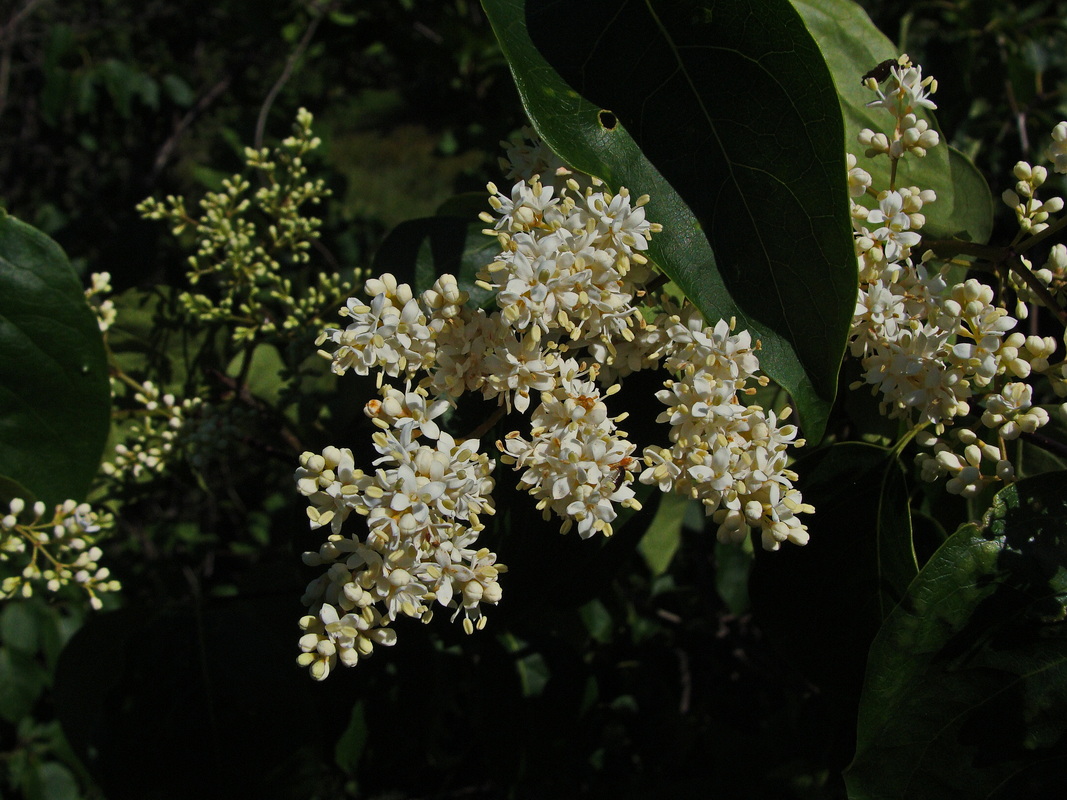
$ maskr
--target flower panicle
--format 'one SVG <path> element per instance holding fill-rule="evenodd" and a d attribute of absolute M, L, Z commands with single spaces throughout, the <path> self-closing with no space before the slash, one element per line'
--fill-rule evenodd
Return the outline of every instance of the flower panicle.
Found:
<path fill-rule="evenodd" d="M 477 394 L 499 407 L 479 431 L 513 411 L 529 419 L 496 441 L 501 463 L 520 472 L 519 482 L 546 519 L 560 518 L 562 533 L 575 529 L 581 538 L 612 535 L 621 510 L 639 510 L 638 482 L 701 499 L 722 540 L 739 541 L 756 531 L 768 550 L 809 539 L 801 516 L 814 510 L 803 502 L 788 465 L 788 448 L 803 445 L 795 427 L 760 406 L 740 402 L 767 379 L 759 375 L 758 344 L 731 322 L 708 327 L 692 304 L 663 297 L 654 314 L 646 284 L 654 273 L 645 252 L 662 227 L 645 216 L 649 201 L 558 165 L 543 145 L 517 143 L 509 149 L 511 190 L 488 184 L 489 210 L 480 216 L 500 251 L 479 273 L 476 287 L 493 298 L 487 306 L 471 307 L 456 277 L 445 274 L 421 294 L 389 273 L 365 282 L 364 297 L 351 297 L 340 312 L 344 324 L 324 329 L 316 341 L 334 373 L 376 374 L 379 396 L 366 405 L 378 457 L 359 469 L 351 449 L 332 447 L 302 455 L 295 477 L 312 529 L 330 529 L 320 549 L 303 554 L 305 564 L 324 570 L 305 591 L 299 662 L 321 681 L 339 664 L 350 667 L 396 640 L 393 624 L 400 616 L 426 621 L 442 606 L 470 633 L 485 626 L 484 607 L 501 601 L 504 566 L 478 539 L 493 508 L 494 462 L 483 452 L 480 434 L 455 439 L 441 425 L 448 411 L 464 393 Z M 673 447 L 637 449 L 608 407 L 629 373 L 664 365 L 676 375 L 659 394 Z M 363 534 L 346 533 L 361 516 Z"/>

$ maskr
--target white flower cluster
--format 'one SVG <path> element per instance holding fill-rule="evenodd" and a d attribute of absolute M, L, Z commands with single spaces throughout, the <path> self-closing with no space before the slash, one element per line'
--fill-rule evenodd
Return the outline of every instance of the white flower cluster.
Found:
<path fill-rule="evenodd" d="M 862 361 L 863 377 L 855 386 L 866 384 L 882 397 L 881 410 L 891 418 L 903 418 L 933 427 L 915 440 L 934 451 L 917 456 L 922 476 L 931 481 L 948 475 L 948 491 L 971 496 L 991 483 L 1014 478 L 1004 443 L 1048 423 L 1047 411 L 1031 405 L 1032 389 L 1023 381 L 1033 373 L 1048 371 L 1056 340 L 1014 332 L 1018 321 L 996 302 L 993 289 L 973 278 L 949 286 L 947 265 L 935 268 L 933 252 L 914 260 L 912 250 L 920 244 L 924 205 L 937 199 L 933 191 L 911 186 L 874 190 L 871 176 L 848 154 L 849 184 L 852 198 L 871 197 L 877 204 L 870 208 L 852 199 L 851 206 L 860 283 L 850 340 L 850 353 Z M 937 134 L 914 116 L 916 107 L 935 108 L 929 97 L 937 86 L 903 55 L 890 73 L 885 92 L 870 78 L 867 83 L 880 97 L 870 105 L 887 108 L 896 118 L 893 138 L 865 129 L 858 138 L 868 157 L 903 158 L 908 152 L 921 157 L 938 142 Z M 1017 191 L 1005 193 L 1005 201 L 1015 207 L 1024 231 L 1041 231 L 1049 214 L 1062 208 L 1062 201 L 1037 202 L 1033 191 L 1044 181 L 1044 169 L 1016 166 Z M 975 399 L 985 410 L 972 427 L 957 426 L 950 442 L 944 431 L 970 415 Z M 983 431 L 997 441 L 992 444 L 981 439 Z"/>
<path fill-rule="evenodd" d="M 787 468 L 789 445 L 802 446 L 795 425 L 780 425 L 773 411 L 767 413 L 760 405 L 741 405 L 737 395 L 749 392 L 748 381 L 767 382 L 756 378 L 759 365 L 748 331 L 737 333 L 724 320 L 708 329 L 697 314 L 689 313 L 685 320 L 676 315 L 657 322 L 668 332 L 665 366 L 678 377 L 655 396 L 668 407 L 656 420 L 671 423 L 671 448 L 648 446 L 644 452 L 647 467 L 640 475 L 641 482 L 699 499 L 718 526 L 718 538 L 725 542 L 742 542 L 752 528 L 760 532 L 764 549 L 775 550 L 785 541 L 803 545 L 808 541 L 808 531 L 797 515 L 815 511 L 792 485 L 797 475 Z"/>
<path fill-rule="evenodd" d="M 49 592 L 56 593 L 69 584 L 77 585 L 86 592 L 94 609 L 103 607 L 97 593 L 119 591 L 121 582 L 111 579 L 109 569 L 98 565 L 103 552 L 95 543 L 102 531 L 109 529 L 114 523 L 110 515 L 94 512 L 88 504 L 68 500 L 54 508 L 51 518 L 46 517 L 47 506 L 38 500 L 31 508 L 20 498 L 13 498 L 8 505 L 8 513 L 0 518 L 0 566 L 18 566 L 17 574 L 6 576 L 0 583 L 0 598 L 32 597 L 35 583 L 42 583 Z"/>
<path fill-rule="evenodd" d="M 769 550 L 788 540 L 803 545 L 808 535 L 796 514 L 811 511 L 794 488 L 785 450 L 798 432 L 758 406 L 740 403 L 758 368 L 757 345 L 723 321 L 709 329 L 694 308 L 665 299 L 659 311 L 642 307 L 651 270 L 644 252 L 661 226 L 645 219 L 647 197 L 633 198 L 623 187 L 613 194 L 599 181 L 547 162 L 555 157 L 537 143 L 512 147 L 512 174 L 520 178 L 506 194 L 489 184 L 491 213 L 481 215 L 500 244 L 499 254 L 478 275 L 478 286 L 494 294 L 497 309 L 470 308 L 455 276 L 443 275 L 421 295 L 388 273 L 365 283 L 367 301 L 351 297 L 341 312 L 348 325 L 323 331 L 317 341 L 335 373 L 376 374 L 381 396 L 365 409 L 376 426 L 374 473 L 357 470 L 350 450 L 333 447 L 303 455 L 296 476 L 313 528 L 329 525 L 332 533 L 319 551 L 305 554 L 305 563 L 328 569 L 307 588 L 300 660 L 317 680 L 325 678 L 338 661 L 347 666 L 396 639 L 390 625 L 399 615 L 429 620 L 434 602 L 463 614 L 468 633 L 486 623 L 480 605 L 501 600 L 496 555 L 476 544 L 484 515 L 491 514 L 492 463 L 480 450 L 480 437 L 507 412 L 529 413 L 529 428 L 509 432 L 497 445 L 503 463 L 514 466 L 545 519 L 562 517 L 562 532 L 575 528 L 582 538 L 611 534 L 620 508 L 639 509 L 634 479 L 700 499 L 719 526 L 719 537 L 737 542 L 755 528 Z M 605 403 L 627 373 L 664 364 L 676 377 L 658 397 L 668 408 L 659 418 L 671 424 L 672 448 L 647 447 L 641 459 Z M 469 439 L 453 439 L 436 421 L 465 392 L 496 402 L 497 410 Z M 367 536 L 345 535 L 340 530 L 352 511 L 367 519 Z M 566 179 L 562 187 L 541 181 L 542 173 Z M 405 391 L 383 384 L 385 376 L 406 382 Z"/>
<path fill-rule="evenodd" d="M 119 386 L 129 386 L 133 391 L 133 400 L 140 407 L 127 413 L 131 420 L 122 442 L 116 444 L 111 459 L 103 462 L 101 468 L 105 475 L 112 480 L 136 480 L 148 475 L 161 473 L 165 469 L 186 421 L 201 405 L 200 398 L 187 398 L 180 403 L 172 393 L 163 394 L 151 380 L 140 383 L 121 376 L 123 380 L 112 378 L 113 395 Z"/>
<path fill-rule="evenodd" d="M 396 634 L 387 626 L 400 615 L 430 621 L 434 601 L 464 614 L 464 629 L 469 633 L 485 625 L 480 603 L 496 604 L 502 593 L 496 577 L 507 570 L 488 549 L 473 547 L 483 526 L 479 516 L 492 514 L 493 463 L 478 451 L 478 440 L 458 442 L 431 421 L 442 409 L 426 411 L 420 391 L 401 393 L 386 387 L 383 402 L 368 409 L 388 426 L 374 435 L 374 445 L 380 456 L 371 475 L 355 468 L 352 451 L 328 446 L 321 454 L 304 453 L 296 474 L 298 490 L 309 498 L 308 514 L 313 528 L 329 525 L 332 533 L 317 552 L 304 553 L 304 562 L 310 566 L 328 565 L 327 571 L 309 585 L 302 601 L 316 612 L 301 619 L 300 661 L 318 681 L 325 678 L 338 661 L 349 667 L 372 653 L 374 644 L 393 645 Z M 341 525 L 353 510 L 368 519 L 366 540 L 340 535 Z M 419 436 L 436 440 L 436 446 L 419 445 Z"/>
<path fill-rule="evenodd" d="M 110 272 L 92 273 L 90 277 L 90 288 L 85 290 L 85 296 L 96 317 L 101 332 L 106 332 L 115 321 L 117 313 L 113 299 L 103 299 L 102 295 L 110 293 L 114 290 L 110 283 Z"/>

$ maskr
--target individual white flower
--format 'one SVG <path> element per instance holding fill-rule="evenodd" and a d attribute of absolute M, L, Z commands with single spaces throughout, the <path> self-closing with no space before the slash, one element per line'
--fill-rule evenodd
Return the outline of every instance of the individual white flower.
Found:
<path fill-rule="evenodd" d="M 557 357 L 551 352 L 547 352 L 540 344 L 536 337 L 529 335 L 519 337 L 509 330 L 484 360 L 485 378 L 483 393 L 487 398 L 500 396 L 510 412 L 512 407 L 524 414 L 530 406 L 532 392 L 550 391 L 556 385 Z"/>
<path fill-rule="evenodd" d="M 489 203 L 499 216 L 494 225 L 495 229 L 510 232 L 527 232 L 540 226 L 558 227 L 569 204 L 561 208 L 561 199 L 554 196 L 554 187 L 550 185 L 542 185 L 535 175 L 531 181 L 519 181 L 513 185 L 510 197 L 502 194 L 492 182 L 487 185 L 490 195 Z"/>
<path fill-rule="evenodd" d="M 997 429 L 1000 436 L 1006 440 L 1016 439 L 1023 433 L 1032 433 L 1049 422 L 1050 416 L 1044 408 L 1032 406 L 1032 387 L 1028 384 L 1014 382 L 1008 384 L 997 394 L 989 395 L 984 401 L 985 410 L 981 419 L 985 426 Z"/>
<path fill-rule="evenodd" d="M 1067 172 L 1067 121 L 1060 121 L 1053 129 L 1051 136 L 1053 141 L 1049 149 L 1049 156 L 1054 162 L 1054 170 L 1058 173 L 1063 173 Z"/>
<path fill-rule="evenodd" d="M 448 401 L 441 399 L 430 401 L 426 390 L 419 388 L 412 390 L 409 382 L 404 392 L 390 386 L 383 386 L 379 391 L 383 399 L 369 401 L 364 408 L 365 413 L 377 427 L 385 429 L 409 426 L 413 428 L 412 437 L 424 436 L 430 439 L 437 439 L 441 432 L 436 420 L 450 407 Z"/>
<path fill-rule="evenodd" d="M 600 246 L 610 245 L 630 256 L 634 250 L 645 251 L 653 234 L 663 228 L 646 220 L 644 206 L 649 200 L 648 195 L 642 195 L 632 206 L 629 192 L 624 187 L 616 194 L 604 191 L 597 192 L 589 191 L 581 208 L 584 213 L 579 219 L 587 215 L 594 225 Z"/>
<path fill-rule="evenodd" d="M 938 108 L 929 96 L 937 91 L 937 81 L 931 77 L 923 78 L 921 66 L 912 65 L 906 56 L 902 56 L 897 66 L 893 66 L 884 92 L 876 83 L 875 90 L 879 99 L 867 103 L 867 107 L 882 107 L 901 116 L 912 113 L 916 108 Z"/>
<path fill-rule="evenodd" d="M 878 208 L 871 210 L 867 216 L 867 222 L 872 225 L 882 225 L 871 233 L 871 237 L 881 243 L 887 260 L 895 261 L 908 257 L 911 248 L 921 242 L 921 236 L 910 230 L 912 222 L 911 217 L 903 211 L 904 199 L 898 191 L 884 192 L 880 198 Z"/>
<path fill-rule="evenodd" d="M 392 646 L 396 640 L 395 630 L 382 626 L 383 621 L 380 614 L 372 607 L 365 608 L 362 613 L 340 616 L 332 605 L 324 604 L 316 614 L 306 616 L 300 620 L 300 626 L 305 632 L 298 643 L 302 652 L 297 660 L 300 665 L 308 668 L 311 675 L 315 680 L 324 680 L 339 660 L 346 666 L 354 666 L 361 657 L 370 657 L 375 645 Z"/>
<path fill-rule="evenodd" d="M 364 288 L 371 299 L 369 306 L 354 298 L 349 299 L 340 314 L 352 320 L 345 329 L 328 328 L 319 335 L 315 343 L 321 345 L 328 340 L 337 346 L 333 352 L 320 351 L 332 361 L 331 368 L 336 374 L 343 374 L 350 369 L 360 375 L 367 375 L 371 369 L 380 369 L 389 376 L 409 375 L 432 364 L 434 353 L 433 330 L 407 284 L 398 284 L 394 276 L 385 273 L 381 278 L 368 280 Z"/>
<path fill-rule="evenodd" d="M 848 172 L 848 184 L 850 197 L 853 198 L 864 196 L 872 184 L 872 178 L 869 172 L 857 166 L 857 157 L 851 153 L 846 153 L 846 165 Z"/>

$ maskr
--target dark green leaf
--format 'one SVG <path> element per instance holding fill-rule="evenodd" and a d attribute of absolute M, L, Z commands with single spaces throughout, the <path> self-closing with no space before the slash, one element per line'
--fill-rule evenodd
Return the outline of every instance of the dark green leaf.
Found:
<path fill-rule="evenodd" d="M 872 174 L 875 189 L 889 188 L 889 158 L 865 159 L 856 138 L 863 128 L 890 133 L 893 118 L 884 110 L 867 108 L 874 95 L 862 85 L 862 76 L 884 60 L 896 58 L 899 54 L 894 44 L 880 32 L 860 6 L 852 0 L 819 0 L 815 2 L 792 0 L 812 35 L 819 42 L 836 84 L 845 123 L 845 147 L 859 158 L 859 166 Z M 939 197 L 935 203 L 922 209 L 927 218 L 924 233 L 938 238 L 959 237 L 978 242 L 986 242 L 992 230 L 993 200 L 986 181 L 965 156 L 947 145 L 942 134 L 942 144 L 930 150 L 924 158 L 907 157 L 900 162 L 896 186 L 918 185 L 922 189 L 933 189 Z M 936 129 L 938 123 L 930 112 L 917 113 Z"/>
<path fill-rule="evenodd" d="M 360 760 L 365 749 L 369 734 L 363 702 L 356 702 L 353 706 L 348 727 L 337 742 L 334 752 L 335 763 L 348 775 L 357 775 Z"/>
<path fill-rule="evenodd" d="M 0 474 L 0 506 L 6 514 L 10 499 L 20 498 L 24 501 L 27 507 L 31 507 L 37 500 L 36 496 L 20 483 L 4 475 Z"/>
<path fill-rule="evenodd" d="M 0 647 L 0 718 L 14 724 L 29 714 L 48 681 L 47 675 L 34 656 L 9 647 Z"/>
<path fill-rule="evenodd" d="M 681 543 L 681 532 L 687 509 L 692 499 L 674 494 L 667 494 L 662 497 L 656 514 L 638 545 L 638 549 L 653 577 L 663 574 L 668 568 Z"/>
<path fill-rule="evenodd" d="M 740 547 L 730 543 L 715 542 L 715 578 L 716 590 L 731 613 L 739 616 L 750 610 L 750 600 L 748 590 L 748 582 L 753 560 L 753 554 L 750 541 L 746 547 Z"/>
<path fill-rule="evenodd" d="M 38 648 L 39 636 L 38 630 L 39 620 L 28 603 L 15 601 L 5 603 L 0 612 L 0 640 L 5 646 L 29 654 L 35 654 Z"/>
<path fill-rule="evenodd" d="M 805 501 L 817 509 L 807 522 L 812 539 L 803 547 L 789 547 L 770 554 L 758 548 L 749 586 L 755 616 L 773 642 L 800 666 L 810 680 L 827 692 L 859 693 L 866 651 L 882 620 L 903 594 L 917 570 L 911 552 L 907 494 L 899 468 L 886 449 L 858 443 L 844 443 L 825 448 L 799 460 L 795 466 Z"/>
<path fill-rule="evenodd" d="M 610 643 L 613 637 L 614 623 L 611 613 L 600 599 L 595 599 L 578 608 L 578 613 L 592 639 L 603 644 Z"/>
<path fill-rule="evenodd" d="M 65 765 L 52 761 L 36 764 L 36 774 L 32 777 L 31 789 L 27 794 L 28 800 L 79 800 L 81 794 L 75 777 Z"/>
<path fill-rule="evenodd" d="M 275 346 L 268 344 L 259 344 L 251 354 L 251 364 L 247 369 L 245 386 L 251 394 L 272 406 L 276 405 L 286 385 L 285 374 L 285 365 L 280 352 Z M 246 356 L 242 354 L 234 357 L 225 372 L 229 377 L 236 378 L 240 375 Z"/>
<path fill-rule="evenodd" d="M 1059 472 L 1022 481 L 999 492 L 982 525 L 964 524 L 931 558 L 885 623 L 872 646 L 860 714 L 856 757 L 846 774 L 850 798 L 1003 798 L 1056 796 L 1067 761 L 1067 495 L 1063 492 L 1067 473 Z"/>
<path fill-rule="evenodd" d="M 110 393 L 105 352 L 96 319 L 87 304 L 80 283 L 61 249 L 49 237 L 0 211 L 0 472 L 23 485 L 48 504 L 83 498 L 97 470 L 110 422 Z"/>
<path fill-rule="evenodd" d="M 447 273 L 456 276 L 461 289 L 469 293 L 474 304 L 481 306 L 491 299 L 491 294 L 475 285 L 476 273 L 493 260 L 500 250 L 498 240 L 481 232 L 486 226 L 474 217 L 437 216 L 406 221 L 394 228 L 386 238 L 375 255 L 372 266 L 374 274 L 393 273 L 401 281 L 410 283 L 417 292 L 429 289 L 440 274 Z"/>
<path fill-rule="evenodd" d="M 788 390 L 798 405 L 809 439 L 820 438 L 837 383 L 837 374 L 854 302 L 856 277 L 844 179 L 843 128 L 830 74 L 801 19 L 786 1 L 714 3 L 691 0 L 657 5 L 601 0 L 566 6 L 567 25 L 559 25 L 560 4 L 519 0 L 484 0 L 483 4 L 507 58 L 526 109 L 539 135 L 567 162 L 613 186 L 651 195 L 648 216 L 665 228 L 651 243 L 650 256 L 711 322 L 732 317 L 762 341 L 761 362 L 766 372 Z"/>

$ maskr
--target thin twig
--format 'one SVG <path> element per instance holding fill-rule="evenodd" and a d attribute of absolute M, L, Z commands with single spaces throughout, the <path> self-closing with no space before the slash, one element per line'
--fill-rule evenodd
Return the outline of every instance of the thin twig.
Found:
<path fill-rule="evenodd" d="M 319 9 L 313 17 L 300 41 L 288 59 L 282 73 L 268 93 L 261 108 L 257 121 L 254 140 L 255 149 L 262 149 L 267 117 L 272 106 L 278 94 L 292 75 L 296 64 L 307 48 L 324 15 Z"/>
<path fill-rule="evenodd" d="M 6 106 L 9 84 L 11 60 L 11 51 L 14 44 L 14 31 L 18 24 L 33 11 L 35 7 L 41 4 L 44 0 L 28 0 L 21 10 L 15 13 L 12 17 L 0 30 L 0 46 L 3 50 L 0 54 L 0 117 L 2 117 Z"/>
<path fill-rule="evenodd" d="M 1034 445 L 1063 458 L 1067 458 L 1067 444 L 1040 433 L 1034 432 L 1033 433 L 1021 432 L 1020 438 Z"/>
<path fill-rule="evenodd" d="M 480 439 L 505 415 L 506 411 L 505 406 L 500 406 L 480 425 L 474 430 L 470 434 L 467 438 Z"/>
<path fill-rule="evenodd" d="M 1008 264 L 1011 270 L 1023 280 L 1030 291 L 1034 293 L 1045 307 L 1052 312 L 1063 327 L 1067 329 L 1067 310 L 1062 307 L 1048 289 L 1037 277 L 1033 272 L 1024 265 L 1018 255 L 1014 255 L 1009 259 Z"/>
<path fill-rule="evenodd" d="M 180 139 L 196 119 L 228 88 L 232 81 L 232 74 L 225 77 L 210 88 L 179 121 L 172 133 L 159 149 L 150 174 L 150 181 L 154 181 L 170 159 Z"/>

